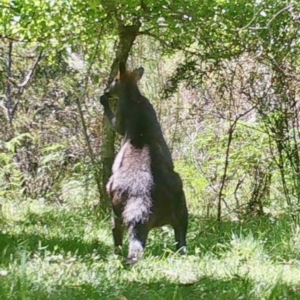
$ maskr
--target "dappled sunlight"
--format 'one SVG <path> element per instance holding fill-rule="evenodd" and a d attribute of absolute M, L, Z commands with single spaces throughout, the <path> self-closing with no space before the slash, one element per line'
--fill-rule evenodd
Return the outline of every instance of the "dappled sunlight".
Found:
<path fill-rule="evenodd" d="M 268 299 L 272 293 L 276 295 L 291 295 L 300 288 L 300 262 L 295 256 L 288 261 L 278 260 L 278 256 L 288 249 L 297 251 L 299 235 L 297 227 L 287 227 L 285 219 L 277 219 L 259 218 L 242 222 L 223 221 L 219 224 L 213 220 L 202 219 L 196 215 L 191 215 L 190 227 L 188 236 L 189 246 L 187 255 L 181 256 L 175 252 L 173 229 L 167 226 L 151 231 L 149 237 L 144 258 L 130 269 L 123 264 L 125 254 L 121 257 L 114 254 L 109 220 L 100 221 L 85 208 L 80 210 L 66 210 L 62 207 L 50 206 L 46 209 L 36 203 L 31 205 L 23 214 L 18 214 L 18 218 L 8 210 L 5 216 L 0 239 L 0 286 L 0 295 L 10 295 L 15 299 L 12 293 L 14 286 L 19 286 L 19 292 L 25 291 L 30 299 L 40 299 L 40 295 L 45 295 L 45 299 L 71 299 L 85 297 L 93 299 L 119 299 L 123 296 L 130 300 L 143 294 L 145 299 L 185 299 L 189 294 L 198 299 L 208 299 L 217 293 L 220 299 L 250 299 Z M 270 223 L 275 227 L 270 229 Z M 286 234 L 290 237 L 285 239 Z M 124 248 L 128 247 L 126 242 Z"/>
<path fill-rule="evenodd" d="M 37 1 L 1 1 L 0 8 L 0 123 L 0 300 L 190 300 L 296 300 L 300 299 L 300 104 L 299 89 L 300 67 L 300 1 L 248 0 L 111 1 L 103 0 Z M 122 246 L 122 225 L 129 227 Z M 184 250 L 187 243 L 187 255 L 178 255 L 176 248 Z M 131 268 L 124 262 L 135 263 L 143 251 L 144 256 Z M 165 224 L 173 224 L 151 230 L 148 236 L 148 228 Z M 110 213 L 115 208 L 114 232 Z M 114 132 L 108 121 L 117 125 Z M 185 199 L 188 209 L 188 227 L 186 215 Z M 118 132 L 128 141 L 122 142 Z M 135 70 L 128 76 L 126 69 Z"/>

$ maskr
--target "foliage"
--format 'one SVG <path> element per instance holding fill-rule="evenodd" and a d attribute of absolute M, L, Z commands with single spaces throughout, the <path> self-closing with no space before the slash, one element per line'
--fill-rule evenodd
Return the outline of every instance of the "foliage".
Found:
<path fill-rule="evenodd" d="M 68 1 L 17 0 L 0 2 L 0 165 L 1 232 L 0 237 L 0 295 L 6 299 L 75 298 L 105 299 L 136 298 L 142 296 L 146 299 L 211 299 L 218 295 L 218 299 L 297 299 L 299 292 L 299 196 L 299 20 L 300 4 L 294 0 L 270 0 L 260 1 L 216 0 L 212 1 L 180 0 L 104 1 L 100 0 Z M 154 105 L 175 159 L 176 169 L 183 178 L 191 217 L 188 242 L 190 254 L 181 259 L 168 248 L 173 242 L 173 233 L 167 228 L 154 232 L 150 236 L 145 260 L 131 270 L 124 270 L 120 260 L 112 254 L 107 218 L 96 218 L 96 205 L 103 200 L 103 193 L 99 196 L 98 177 L 103 175 L 103 147 L 107 132 L 97 98 L 103 91 L 109 76 L 109 69 L 120 56 L 120 40 L 133 25 L 137 30 L 125 54 L 131 67 L 146 66 L 145 79 L 141 83 L 141 89 Z M 218 224 L 210 219 L 220 215 L 222 219 Z M 111 158 L 115 148 L 107 148 Z"/>
<path fill-rule="evenodd" d="M 228 159 L 229 163 L 226 178 L 226 184 L 223 192 L 224 214 L 233 218 L 238 217 L 249 209 L 258 210 L 263 207 L 269 210 L 271 206 L 276 206 L 280 207 L 284 206 L 284 193 L 278 194 L 278 184 L 279 172 L 276 168 L 269 149 L 269 142 L 268 137 L 258 125 L 248 123 L 239 121 L 235 130 L 231 147 Z M 222 124 L 222 129 L 218 128 L 217 124 L 210 123 L 202 132 L 189 146 L 189 150 L 184 156 L 184 163 L 177 162 L 177 167 L 185 182 L 185 188 L 188 192 L 188 198 L 199 198 L 198 207 L 199 211 L 204 211 L 210 217 L 216 214 L 216 204 L 224 172 L 224 156 L 219 154 L 226 152 L 228 139 L 226 132 L 230 125 L 227 123 Z M 272 185 L 269 176 L 272 172 Z M 269 199 L 273 199 L 271 204 Z"/>
<path fill-rule="evenodd" d="M 177 104 L 158 103 L 164 128 L 174 127 L 174 134 L 167 137 L 175 148 L 187 144 L 194 149 L 199 146 L 207 152 L 206 160 L 201 159 L 196 151 L 192 150 L 193 157 L 189 160 L 186 155 L 175 149 L 178 158 L 184 156 L 189 165 L 186 172 L 194 174 L 195 170 L 209 174 L 192 177 L 203 178 L 191 184 L 200 196 L 206 195 L 206 183 L 210 190 L 206 202 L 221 209 L 221 203 L 234 202 L 240 197 L 251 203 L 253 197 L 279 197 L 262 191 L 272 175 L 274 185 L 270 189 L 280 191 L 277 174 L 281 174 L 282 188 L 291 211 L 297 211 L 299 177 L 297 171 L 298 138 L 295 129 L 298 112 L 296 95 L 299 43 L 297 36 L 299 24 L 299 4 L 295 1 L 223 1 L 217 0 L 209 2 L 189 1 L 109 1 L 35 1 L 20 0 L 1 4 L 0 30 L 2 39 L 1 48 L 3 59 L 0 63 L 9 80 L 2 83 L 4 97 L 2 102 L 4 126 L 2 132 L 5 142 L 28 133 L 35 138 L 29 142 L 25 141 L 12 153 L 3 147 L 7 160 L 7 169 L 14 163 L 17 186 L 30 197 L 60 198 L 61 181 L 75 180 L 77 169 L 91 171 L 100 193 L 100 198 L 104 197 L 99 177 L 106 178 L 112 156 L 114 136 L 109 137 L 98 112 L 100 108 L 96 99 L 105 85 L 110 58 L 113 53 L 114 42 L 119 38 L 116 60 L 122 51 L 125 58 L 131 50 L 130 60 L 137 56 L 138 45 L 145 44 L 143 51 L 147 52 L 145 62 L 151 61 L 152 54 L 147 49 L 152 41 L 157 41 L 158 57 L 167 54 L 170 58 L 163 63 L 169 66 L 174 57 L 179 58 L 168 85 L 161 81 L 154 93 L 149 91 L 151 98 L 158 99 L 159 89 L 165 88 L 169 95 L 179 89 L 179 94 L 185 90 L 181 83 L 183 81 L 198 94 L 195 99 L 185 101 L 177 100 Z M 264 142 L 256 149 L 260 134 L 252 139 L 253 133 L 248 131 L 240 132 L 240 120 L 249 128 L 249 116 L 253 116 L 264 132 L 261 136 Z M 183 131 L 198 131 L 197 126 L 203 128 L 209 123 L 209 113 L 218 119 L 211 127 L 211 140 L 205 128 L 191 143 L 184 138 Z M 132 26 L 136 26 L 137 30 L 132 38 L 135 44 L 125 46 L 124 41 Z M 168 117 L 168 105 L 176 111 L 176 105 L 181 105 L 184 114 Z M 268 200 L 254 204 L 261 211 L 272 203 Z M 188 119 L 194 115 L 204 119 L 196 125 Z M 43 150 L 50 145 L 58 145 L 50 154 Z M 284 143 L 279 139 L 283 129 L 286 139 Z M 267 151 L 267 137 L 270 142 L 271 152 Z M 270 162 L 271 158 L 277 163 L 275 168 Z M 269 112 L 281 119 L 268 116 Z M 280 122 L 289 126 L 279 127 Z M 265 152 L 265 156 L 258 158 L 260 154 Z M 108 165 L 102 164 L 108 158 Z M 248 134 L 252 138 L 244 140 Z M 108 144 L 105 138 L 112 139 Z M 228 133 L 221 128 L 228 128 Z"/>

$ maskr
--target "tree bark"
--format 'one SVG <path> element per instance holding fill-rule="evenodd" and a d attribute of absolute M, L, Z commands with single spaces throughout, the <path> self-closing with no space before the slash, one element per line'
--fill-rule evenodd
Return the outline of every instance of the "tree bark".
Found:
<path fill-rule="evenodd" d="M 115 140 L 116 136 L 115 132 L 111 127 L 105 115 L 103 121 L 104 130 L 101 155 L 102 161 L 102 193 L 103 197 L 101 205 L 101 210 L 107 212 L 110 210 L 110 201 L 109 197 L 106 192 L 106 185 L 110 177 L 115 154 Z M 130 26 L 126 26 L 120 23 L 118 28 L 119 32 L 119 40 L 117 48 L 116 55 L 112 64 L 108 82 L 109 84 L 114 78 L 118 72 L 118 65 L 121 60 L 126 63 L 134 42 L 139 32 L 140 25 L 139 21 L 138 23 Z M 110 104 L 113 110 L 116 108 L 116 102 L 111 101 Z"/>

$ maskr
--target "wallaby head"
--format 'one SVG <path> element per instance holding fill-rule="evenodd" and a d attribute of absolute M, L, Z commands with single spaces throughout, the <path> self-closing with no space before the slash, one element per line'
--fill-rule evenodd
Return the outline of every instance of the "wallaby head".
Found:
<path fill-rule="evenodd" d="M 119 65 L 119 70 L 117 75 L 106 89 L 105 91 L 105 95 L 110 98 L 110 97 L 114 97 L 119 96 L 120 92 L 122 86 L 127 88 L 131 85 L 136 85 L 138 81 L 142 78 L 144 72 L 144 68 L 142 67 L 139 68 L 132 71 L 130 71 L 126 70 L 126 66 L 124 62 L 120 62 Z"/>

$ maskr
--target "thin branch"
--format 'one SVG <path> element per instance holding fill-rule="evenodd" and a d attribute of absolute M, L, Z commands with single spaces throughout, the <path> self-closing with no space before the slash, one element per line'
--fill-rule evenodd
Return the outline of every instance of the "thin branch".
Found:
<path fill-rule="evenodd" d="M 217 220 L 220 221 L 221 221 L 221 204 L 223 199 L 224 201 L 223 189 L 224 191 L 226 180 L 228 167 L 229 165 L 229 159 L 230 149 L 233 137 L 233 135 L 238 119 L 237 117 L 230 126 L 229 131 L 228 140 L 226 150 L 224 166 L 224 171 L 222 176 L 221 185 L 219 192 L 218 199 L 218 207 Z"/>
<path fill-rule="evenodd" d="M 251 20 L 249 20 L 251 21 L 247 23 L 244 27 L 236 29 L 235 31 L 240 31 L 244 30 L 251 27 L 249 26 L 253 23 L 257 16 L 261 11 L 257 11 L 259 12 L 254 13 L 256 12 L 253 12 L 253 16 Z"/>
<path fill-rule="evenodd" d="M 4 114 L 7 120 L 9 121 L 9 116 L 7 107 L 6 107 L 0 103 L 0 108 L 2 108 Z"/>
<path fill-rule="evenodd" d="M 144 0 L 140 0 L 140 5 L 144 12 L 144 14 L 148 14 L 150 11 L 148 7 L 145 3 Z"/>
<path fill-rule="evenodd" d="M 138 35 L 147 35 L 157 40 L 164 46 L 170 46 L 168 42 L 167 40 L 167 42 L 162 38 L 161 38 L 158 36 L 154 34 L 148 30 L 144 30 L 146 31 L 140 31 L 139 30 Z"/>
<path fill-rule="evenodd" d="M 268 21 L 267 26 L 268 28 L 270 25 L 274 20 L 277 16 L 286 10 L 290 10 L 289 9 L 294 7 L 294 4 L 290 4 L 292 5 L 289 5 L 285 7 L 280 10 Z"/>
<path fill-rule="evenodd" d="M 263 30 L 268 29 L 271 24 L 275 19 L 279 15 L 284 12 L 284 11 L 289 10 L 289 9 L 294 7 L 294 4 L 290 4 L 292 5 L 289 5 L 285 7 L 280 10 L 274 15 L 273 16 L 267 23 L 266 26 L 260 27 L 249 27 L 249 29 L 254 30 Z"/>
<path fill-rule="evenodd" d="M 151 32 L 150 31 L 152 28 L 151 29 L 143 31 L 139 31 L 138 34 L 139 35 L 146 35 L 151 37 L 155 39 L 161 43 L 163 47 L 172 47 L 171 43 L 168 41 L 164 41 L 166 40 L 162 38 Z M 175 48 L 191 55 L 197 55 L 197 53 L 193 51 L 190 51 L 183 47 L 178 46 Z"/>
<path fill-rule="evenodd" d="M 9 82 L 7 82 L 6 85 L 6 106 L 9 119 L 10 123 L 11 126 L 12 124 L 12 116 L 11 112 L 13 103 L 12 104 L 11 91 L 11 87 Z M 7 76 L 10 77 L 12 73 L 12 58 L 13 42 L 10 41 L 9 44 L 8 56 L 7 69 Z"/>
<path fill-rule="evenodd" d="M 102 193 L 101 178 L 97 162 L 96 161 L 95 155 L 93 151 L 90 139 L 88 132 L 85 118 L 83 112 L 81 103 L 79 99 L 77 97 L 76 102 L 77 106 L 80 117 L 82 128 L 85 139 L 86 145 L 88 149 L 88 154 L 92 163 L 94 180 L 95 180 L 99 194 L 99 198 L 101 201 L 102 197 Z M 99 32 L 98 39 L 98 41 L 96 45 L 95 50 L 93 54 L 92 59 L 88 67 L 86 72 L 83 90 L 81 97 L 82 101 L 85 106 L 85 100 L 84 102 L 85 97 L 88 97 L 88 88 L 89 80 L 93 66 L 96 61 L 97 54 L 99 53 L 99 48 L 101 41 L 101 37 L 103 33 L 104 27 L 105 26 L 102 26 Z"/>
<path fill-rule="evenodd" d="M 79 99 L 77 97 L 76 101 L 76 105 L 77 104 L 80 117 L 83 130 L 84 136 L 85 136 L 86 144 L 88 148 L 90 158 L 92 162 L 92 165 L 95 166 L 94 154 L 92 149 L 88 133 L 87 132 L 87 128 L 85 120 L 83 114 L 81 104 Z"/>
<path fill-rule="evenodd" d="M 227 207 L 227 205 L 225 201 L 224 202 L 223 192 L 226 183 L 227 173 L 229 165 L 229 158 L 231 145 L 233 137 L 233 134 L 236 128 L 237 123 L 239 119 L 246 115 L 250 112 L 256 107 L 254 106 L 248 110 L 236 116 L 229 128 L 228 139 L 226 150 L 224 166 L 224 169 L 221 182 L 221 186 L 219 191 L 218 200 L 218 209 L 217 220 L 221 222 L 221 210 L 222 200 Z"/>
<path fill-rule="evenodd" d="M 42 57 L 43 50 L 42 50 L 39 55 L 33 66 L 29 71 L 28 73 L 25 77 L 22 83 L 18 84 L 15 80 L 11 78 L 11 74 L 8 74 L 8 81 L 15 85 L 17 87 L 21 89 L 23 89 L 29 82 L 32 78 L 37 67 Z"/>

